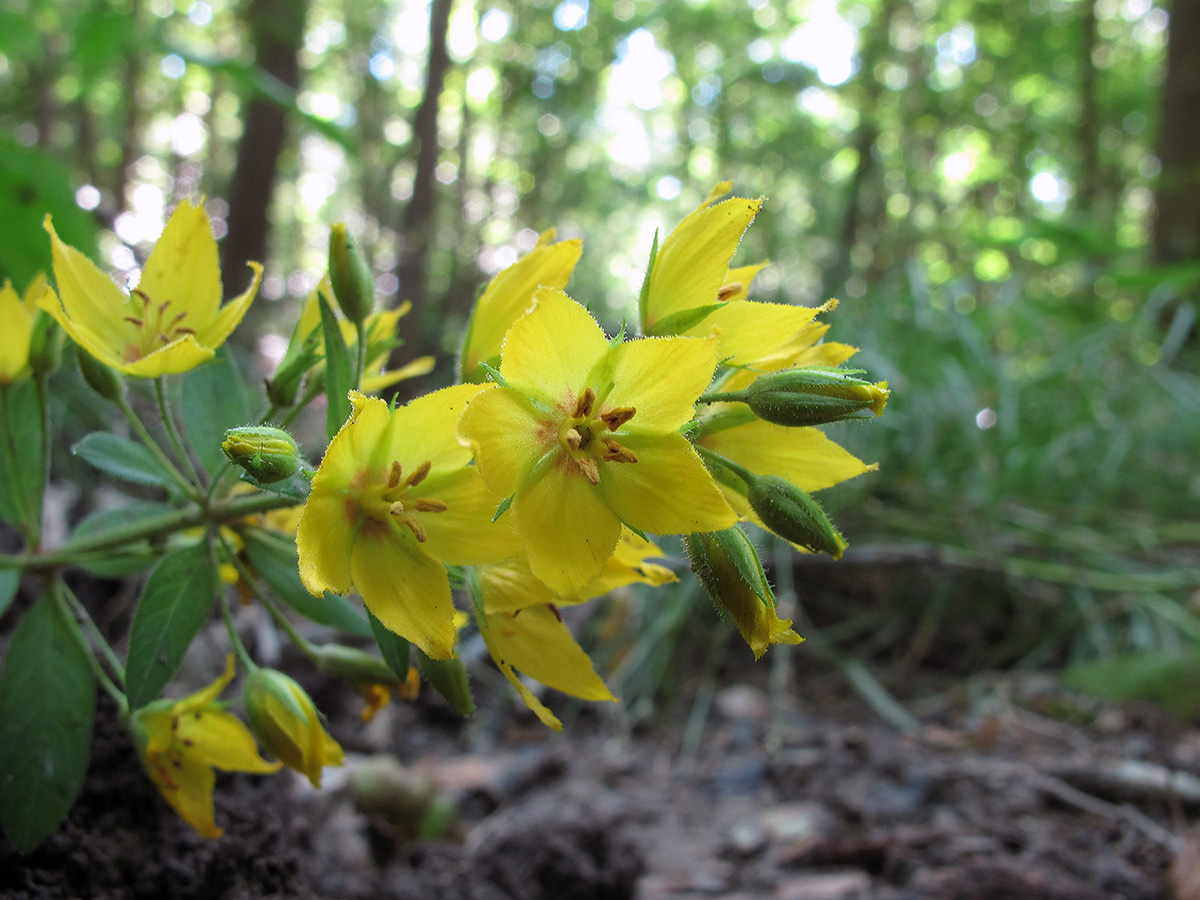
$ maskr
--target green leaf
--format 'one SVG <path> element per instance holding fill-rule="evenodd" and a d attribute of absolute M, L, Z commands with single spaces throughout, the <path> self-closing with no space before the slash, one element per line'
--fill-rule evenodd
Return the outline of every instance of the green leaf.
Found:
<path fill-rule="evenodd" d="M 51 214 L 55 228 L 62 240 L 91 258 L 95 258 L 97 225 L 92 215 L 82 210 L 75 201 L 74 194 L 77 184 L 74 174 L 57 156 L 39 149 L 23 147 L 5 137 L 0 137 L 0 207 L 0 278 L 9 277 L 18 291 L 22 292 L 38 271 L 51 274 L 50 243 L 43 228 L 43 218 Z M 44 44 L 39 35 L 37 39 L 39 48 Z M 7 29 L 0 20 L 0 32 Z"/>
<path fill-rule="evenodd" d="M 262 491 L 273 493 L 294 500 L 298 506 L 305 503 L 309 494 L 311 486 L 310 476 L 306 477 L 302 473 L 283 480 L 269 483 L 263 483 L 247 472 L 243 471 L 240 476 L 241 480 Z"/>
<path fill-rule="evenodd" d="M 21 577 L 21 569 L 0 569 L 0 617 L 4 614 L 16 596 L 20 585 Z"/>
<path fill-rule="evenodd" d="M 126 687 L 131 709 L 137 709 L 154 700 L 176 672 L 189 645 L 209 617 L 218 587 L 218 577 L 204 543 L 169 553 L 151 574 L 133 617 L 126 673 Z"/>
<path fill-rule="evenodd" d="M 90 540 L 135 524 L 142 520 L 174 512 L 176 508 L 166 503 L 139 501 L 118 508 L 95 511 L 80 521 L 72 534 L 72 541 Z M 162 554 L 162 548 L 153 546 L 147 539 L 135 543 L 125 544 L 104 552 L 99 558 L 91 559 L 85 558 L 79 562 L 81 568 L 104 577 L 121 577 L 148 569 Z"/>
<path fill-rule="evenodd" d="M 164 486 L 174 483 L 171 477 L 154 454 L 144 445 L 108 432 L 94 432 L 87 435 L 71 448 L 71 453 L 83 459 L 94 467 L 123 480 L 141 484 Z"/>
<path fill-rule="evenodd" d="M 1138 700 L 1154 704 L 1185 720 L 1192 720 L 1200 709 L 1200 657 L 1197 653 L 1160 650 L 1146 650 L 1136 653 L 1118 654 L 1108 658 L 1071 665 L 1061 676 L 1065 684 L 1114 701 Z"/>
<path fill-rule="evenodd" d="M 294 541 L 270 532 L 258 530 L 248 530 L 243 535 L 245 553 L 250 564 L 280 599 L 297 612 L 314 622 L 362 637 L 370 637 L 372 633 L 363 616 L 347 601 L 339 595 L 327 592 L 323 597 L 315 597 L 305 588 L 299 577 L 297 552 Z"/>
<path fill-rule="evenodd" d="M 95 684 L 83 638 L 75 621 L 55 607 L 53 596 L 45 595 L 32 606 L 17 627 L 8 646 L 3 673 L 0 677 L 0 825 L 18 852 L 28 853 L 61 824 L 77 797 L 87 770 L 95 702 Z"/>
<path fill-rule="evenodd" d="M 220 348 L 212 361 L 189 372 L 184 380 L 182 390 L 182 419 L 191 448 L 209 472 L 215 475 L 230 465 L 221 448 L 227 428 L 247 425 L 253 420 L 243 377 L 227 343 Z"/>
<path fill-rule="evenodd" d="M 7 415 L 0 415 L 0 518 L 16 526 L 39 521 L 42 492 L 41 440 L 40 429 L 41 414 L 36 390 L 31 380 L 9 387 L 0 387 L 0 412 Z"/>
<path fill-rule="evenodd" d="M 348 351 L 334 312 L 324 295 L 318 292 L 325 347 L 326 363 L 325 371 L 327 402 L 327 435 L 331 440 L 351 413 L 351 405 L 347 395 L 352 385 L 352 367 Z"/>
<path fill-rule="evenodd" d="M 676 312 L 660 320 L 647 332 L 647 336 L 669 336 L 681 334 L 698 324 L 725 304 L 713 304 Z"/>
<path fill-rule="evenodd" d="M 403 681 L 407 679 L 411 661 L 410 645 L 408 641 L 387 629 L 368 609 L 367 613 L 371 631 L 379 647 L 384 660 L 395 674 Z"/>
<path fill-rule="evenodd" d="M 432 659 L 418 649 L 417 651 L 419 668 L 423 676 L 452 707 L 463 716 L 471 716 L 476 712 L 465 667 L 461 659 L 457 657 L 443 660 Z"/>
<path fill-rule="evenodd" d="M 649 258 L 641 287 L 640 288 L 638 300 L 639 322 L 643 332 L 646 332 L 647 324 L 647 310 L 649 295 L 649 284 L 652 271 L 657 257 L 659 237 L 657 228 L 654 236 Z"/>

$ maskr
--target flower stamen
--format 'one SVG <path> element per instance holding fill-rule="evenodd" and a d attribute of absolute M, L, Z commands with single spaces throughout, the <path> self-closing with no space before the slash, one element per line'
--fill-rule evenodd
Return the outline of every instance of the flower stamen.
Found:
<path fill-rule="evenodd" d="M 636 413 L 636 407 L 616 407 L 605 412 L 600 415 L 601 420 L 604 421 L 610 431 L 615 431 L 633 418 Z"/>

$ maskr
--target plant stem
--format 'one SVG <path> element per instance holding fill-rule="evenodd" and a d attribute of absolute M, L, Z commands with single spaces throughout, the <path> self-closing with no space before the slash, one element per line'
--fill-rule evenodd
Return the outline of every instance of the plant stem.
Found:
<path fill-rule="evenodd" d="M 94 675 L 98 682 L 111 697 L 124 717 L 128 712 L 128 702 L 125 692 L 113 682 L 95 654 L 94 650 L 79 630 L 77 621 L 64 591 L 65 584 L 60 577 L 56 576 L 49 579 L 48 587 L 56 613 L 72 625 L 69 629 L 80 648 L 86 655 Z M 101 638 L 101 646 L 107 646 L 107 642 Z"/>
<path fill-rule="evenodd" d="M 175 453 L 183 464 L 192 483 L 200 486 L 202 482 L 200 475 L 187 451 L 177 427 L 166 396 L 165 383 L 165 376 L 160 376 L 154 380 L 157 401 L 161 418 L 167 434 Z"/>
<path fill-rule="evenodd" d="M 71 564 L 84 555 L 145 539 L 154 538 L 206 523 L 217 525 L 253 514 L 296 505 L 294 498 L 264 492 L 249 496 L 230 498 L 205 506 L 197 504 L 140 520 L 124 527 L 111 530 L 80 541 L 70 542 L 55 550 L 42 553 L 29 552 L 15 555 L 0 554 L 0 568 L 42 569 Z"/>
<path fill-rule="evenodd" d="M 105 638 L 82 602 L 65 583 L 59 580 L 65 601 L 73 610 L 76 617 L 83 625 L 94 645 L 98 647 L 112 671 L 116 682 L 123 690 L 125 682 L 124 667 L 119 658 L 109 643 Z"/>
<path fill-rule="evenodd" d="M 200 495 L 195 485 L 184 476 L 154 438 L 124 397 L 118 397 L 114 402 L 122 412 L 133 430 L 142 442 L 151 452 L 173 479 L 184 494 L 193 500 L 200 500 Z"/>

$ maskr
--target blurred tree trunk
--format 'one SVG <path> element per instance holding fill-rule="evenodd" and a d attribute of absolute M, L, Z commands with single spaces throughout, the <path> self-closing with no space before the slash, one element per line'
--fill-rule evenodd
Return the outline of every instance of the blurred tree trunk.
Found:
<path fill-rule="evenodd" d="M 268 211 L 276 179 L 278 160 L 285 138 L 286 115 L 283 107 L 263 98 L 253 98 L 244 107 L 244 128 L 238 150 L 236 167 L 229 190 L 228 232 L 222 243 L 222 280 L 227 292 L 241 291 L 248 279 L 246 264 L 249 260 L 265 261 L 269 228 Z M 250 0 L 246 13 L 258 67 L 293 91 L 299 88 L 298 51 L 302 48 L 308 0 Z"/>
<path fill-rule="evenodd" d="M 1078 137 L 1082 166 L 1078 199 L 1078 207 L 1085 216 L 1095 213 L 1100 190 L 1099 135 L 1099 117 L 1097 100 L 1098 70 L 1093 59 L 1097 41 L 1097 29 L 1095 3 L 1086 1 L 1081 7 L 1081 53 L 1080 112 L 1078 130 Z"/>
<path fill-rule="evenodd" d="M 413 137 L 417 152 L 417 162 L 411 198 L 404 211 L 400 225 L 397 272 L 400 298 L 418 301 L 424 297 L 427 287 L 430 240 L 433 223 L 435 172 L 438 154 L 438 106 L 449 62 L 447 36 L 452 0 L 433 0 L 430 13 L 429 46 L 424 93 L 414 118 Z"/>
<path fill-rule="evenodd" d="M 1174 0 L 1170 8 L 1166 75 L 1160 110 L 1159 156 L 1162 169 L 1157 191 L 1153 249 L 1157 263 L 1169 263 L 1200 258 L 1200 103 L 1200 0 Z"/>

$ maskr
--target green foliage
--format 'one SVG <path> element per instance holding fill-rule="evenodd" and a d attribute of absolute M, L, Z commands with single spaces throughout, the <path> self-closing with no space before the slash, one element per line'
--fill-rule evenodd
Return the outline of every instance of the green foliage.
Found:
<path fill-rule="evenodd" d="M 226 429 L 249 424 L 252 416 L 244 380 L 230 347 L 224 344 L 218 351 L 213 361 L 188 373 L 182 384 L 182 406 L 184 426 L 194 452 L 209 472 L 215 474 L 229 467 L 221 446 Z"/>
<path fill-rule="evenodd" d="M 71 807 L 83 783 L 89 759 L 96 686 L 84 640 L 74 620 L 47 593 L 27 611 L 8 643 L 0 691 L 0 825 L 18 852 L 27 853 L 59 826 Z"/>
<path fill-rule="evenodd" d="M 19 526 L 38 518 L 40 509 L 43 477 L 40 465 L 41 441 L 39 426 L 40 415 L 35 387 L 29 380 L 11 387 L 0 387 L 0 427 L 4 434 L 0 442 L 0 519 Z"/>
<path fill-rule="evenodd" d="M 137 709 L 156 699 L 177 670 L 188 647 L 210 615 L 216 595 L 218 583 L 215 571 L 209 563 L 211 553 L 205 542 L 167 554 L 150 575 L 133 617 L 126 668 L 126 691 L 131 709 Z"/>
<path fill-rule="evenodd" d="M 100 470 L 124 480 L 147 485 L 168 486 L 172 480 L 170 474 L 165 470 L 157 457 L 143 445 L 109 432 L 93 432 L 71 447 L 71 452 Z"/>

